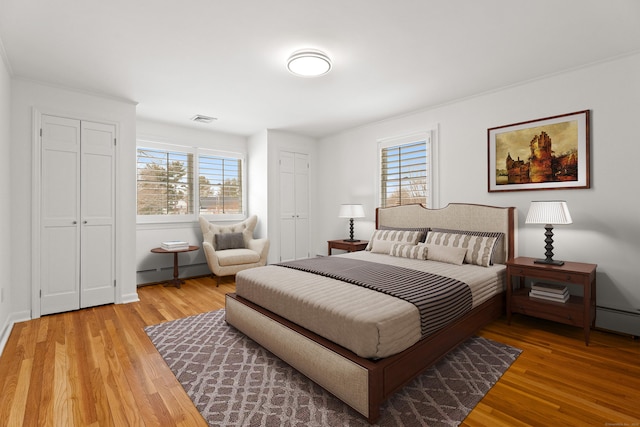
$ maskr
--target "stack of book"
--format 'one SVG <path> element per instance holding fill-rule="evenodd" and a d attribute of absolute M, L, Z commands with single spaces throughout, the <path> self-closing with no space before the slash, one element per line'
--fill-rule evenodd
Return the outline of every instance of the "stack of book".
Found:
<path fill-rule="evenodd" d="M 180 241 L 166 241 L 161 243 L 161 248 L 168 250 L 174 251 L 179 250 L 185 250 L 189 248 L 189 246 L 188 242 Z"/>
<path fill-rule="evenodd" d="M 570 296 L 568 290 L 567 286 L 546 283 L 536 282 L 531 285 L 531 289 L 528 296 L 535 298 L 564 303 L 567 302 Z"/>

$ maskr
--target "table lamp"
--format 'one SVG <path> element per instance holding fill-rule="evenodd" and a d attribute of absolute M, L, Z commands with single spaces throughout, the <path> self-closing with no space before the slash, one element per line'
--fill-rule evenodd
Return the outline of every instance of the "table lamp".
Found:
<path fill-rule="evenodd" d="M 535 259 L 535 263 L 555 265 L 560 266 L 564 264 L 564 261 L 553 260 L 553 225 L 572 224 L 572 219 L 565 201 L 555 201 L 532 201 L 526 218 L 525 223 L 530 224 L 545 224 L 545 239 L 546 259 Z"/>
<path fill-rule="evenodd" d="M 360 240 L 354 238 L 354 230 L 353 219 L 365 217 L 363 206 L 360 204 L 342 204 L 340 208 L 339 214 L 339 218 L 349 218 L 350 222 L 350 238 L 344 240 L 350 242 L 356 242 Z"/>

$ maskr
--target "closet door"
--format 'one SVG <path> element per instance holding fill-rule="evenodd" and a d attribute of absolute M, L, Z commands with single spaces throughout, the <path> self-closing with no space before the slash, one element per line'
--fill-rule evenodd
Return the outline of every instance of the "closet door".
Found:
<path fill-rule="evenodd" d="M 280 198 L 280 262 L 293 260 L 296 258 L 295 251 L 296 244 L 295 205 L 295 162 L 294 153 L 281 151 L 279 160 Z"/>
<path fill-rule="evenodd" d="M 114 303 L 114 247 L 115 239 L 114 176 L 115 126 L 82 121 L 81 126 L 81 181 L 80 185 L 81 225 L 81 237 L 80 308 L 110 303 Z"/>
<path fill-rule="evenodd" d="M 115 191 L 114 184 L 115 126 L 43 115 L 41 139 L 40 226 L 40 272 L 40 314 L 42 315 L 115 302 L 114 276 L 114 243 L 115 237 L 114 207 Z"/>
<path fill-rule="evenodd" d="M 80 188 L 80 121 L 71 119 L 48 116 L 42 116 L 41 160 L 41 219 L 40 242 L 40 279 L 41 315 L 79 309 L 80 265 Z"/>
<path fill-rule="evenodd" d="M 308 154 L 281 151 L 279 160 L 280 178 L 280 261 L 287 261 L 309 257 L 308 241 L 309 213 L 309 198 L 308 193 L 309 169 Z"/>
<path fill-rule="evenodd" d="M 295 153 L 294 159 L 295 163 L 295 233 L 295 253 L 296 259 L 309 258 L 309 166 L 308 155 L 299 153 Z"/>

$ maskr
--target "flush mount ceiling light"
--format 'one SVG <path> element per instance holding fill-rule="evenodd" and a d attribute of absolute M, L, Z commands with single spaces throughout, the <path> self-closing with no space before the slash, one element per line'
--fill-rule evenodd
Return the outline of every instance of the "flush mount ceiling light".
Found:
<path fill-rule="evenodd" d="M 304 49 L 295 52 L 287 59 L 287 67 L 291 73 L 299 76 L 310 77 L 320 76 L 329 72 L 332 66 L 330 58 L 324 53 L 318 50 L 310 49 Z"/>

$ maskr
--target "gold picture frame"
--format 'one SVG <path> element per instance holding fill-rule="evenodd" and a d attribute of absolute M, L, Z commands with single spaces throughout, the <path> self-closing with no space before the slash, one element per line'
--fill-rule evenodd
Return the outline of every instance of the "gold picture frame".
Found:
<path fill-rule="evenodd" d="M 579 189 L 590 188 L 590 110 L 576 112 L 496 127 L 488 129 L 488 192 L 560 189 Z"/>

